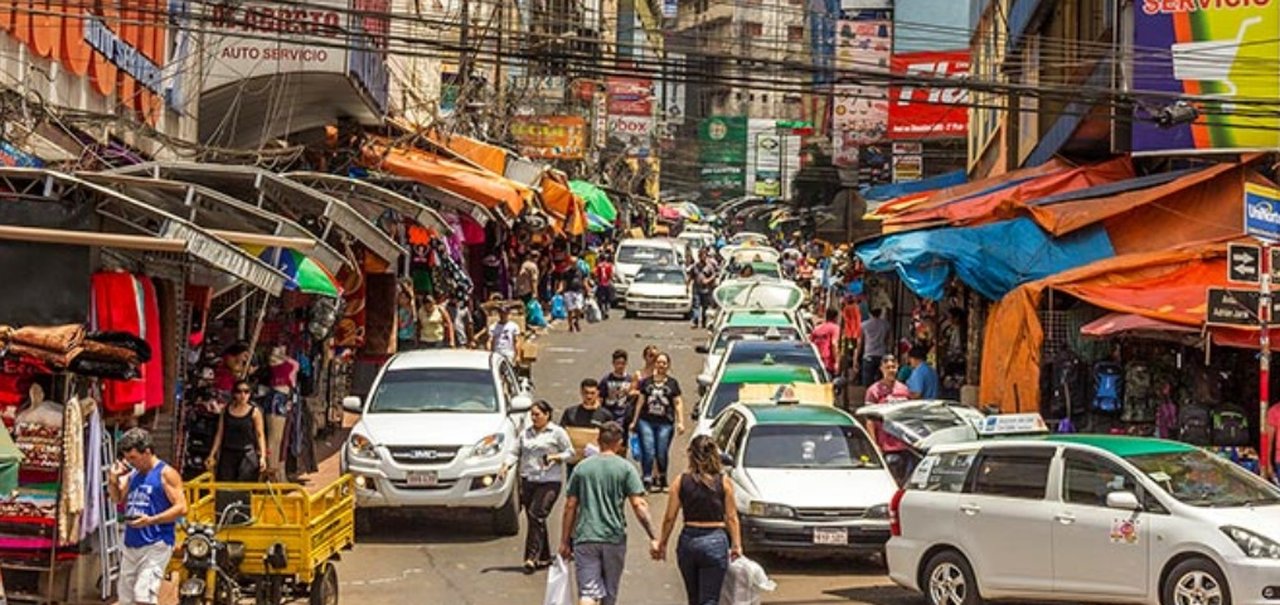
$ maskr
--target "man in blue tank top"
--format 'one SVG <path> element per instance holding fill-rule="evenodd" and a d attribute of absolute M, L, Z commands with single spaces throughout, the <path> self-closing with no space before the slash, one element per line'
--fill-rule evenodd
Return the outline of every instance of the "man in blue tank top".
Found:
<path fill-rule="evenodd" d="M 117 449 L 121 458 L 113 465 L 108 490 L 113 501 L 124 505 L 126 525 L 124 533 L 124 548 L 118 586 L 118 602 L 122 605 L 155 605 L 169 559 L 174 549 L 176 521 L 186 513 L 187 509 L 180 473 L 155 456 L 149 432 L 135 427 L 126 432 L 118 442 Z"/>

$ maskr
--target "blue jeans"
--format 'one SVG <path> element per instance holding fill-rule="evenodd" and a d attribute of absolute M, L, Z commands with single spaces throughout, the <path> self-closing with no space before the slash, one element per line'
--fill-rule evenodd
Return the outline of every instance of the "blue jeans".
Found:
<path fill-rule="evenodd" d="M 674 427 L 672 422 L 653 421 L 641 418 L 638 423 L 638 431 L 641 443 L 641 458 L 642 476 L 647 482 L 650 478 L 656 461 L 659 476 L 665 479 L 668 463 L 668 455 Z"/>
<path fill-rule="evenodd" d="M 719 602 L 720 592 L 728 569 L 730 545 L 726 530 L 717 528 L 700 528 L 686 526 L 681 532 L 677 546 L 677 560 L 679 569 L 683 579 L 689 605 L 715 605 Z"/>

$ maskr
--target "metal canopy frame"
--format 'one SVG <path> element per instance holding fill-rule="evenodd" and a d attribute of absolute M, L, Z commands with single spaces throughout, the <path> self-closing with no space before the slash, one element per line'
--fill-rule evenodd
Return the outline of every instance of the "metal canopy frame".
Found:
<path fill-rule="evenodd" d="M 480 203 L 437 187 L 427 185 L 411 179 L 382 173 L 371 173 L 367 182 L 421 203 L 435 209 L 447 208 L 468 216 L 482 226 L 486 226 L 496 218 L 505 226 L 510 226 L 511 222 L 505 214 L 493 212 Z"/>
<path fill-rule="evenodd" d="M 237 231 L 293 238 L 302 238 L 315 242 L 315 247 L 304 253 L 335 275 L 344 265 L 351 266 L 351 262 L 340 252 L 292 220 L 207 187 L 187 182 L 151 178 L 114 173 L 76 173 L 78 177 L 116 191 L 180 216 L 204 228 Z"/>
<path fill-rule="evenodd" d="M 285 173 L 284 177 L 321 192 L 343 200 L 357 210 L 364 206 L 370 209 L 364 215 L 371 221 L 384 210 L 392 210 L 408 217 L 425 227 L 434 228 L 443 233 L 450 234 L 452 230 L 436 210 L 414 199 L 391 190 L 357 179 L 331 174 L 304 171 Z"/>
<path fill-rule="evenodd" d="M 27 168 L 0 168 L 0 184 L 7 189 L 0 193 L 0 198 L 14 196 L 37 201 L 60 200 L 81 200 L 93 204 L 97 214 L 115 224 L 163 240 L 181 240 L 185 243 L 184 252 L 214 268 L 231 275 L 273 296 L 279 296 L 288 278 L 279 271 L 236 246 L 212 234 L 183 218 L 114 190 L 68 174 L 45 169 Z"/>
<path fill-rule="evenodd" d="M 245 166 L 175 162 L 152 162 L 117 169 L 113 172 L 122 174 L 148 175 L 153 178 L 175 180 L 204 185 L 241 199 L 252 200 L 255 206 L 269 210 L 304 225 L 314 222 L 317 227 L 311 231 L 321 239 L 337 238 L 342 243 L 358 242 L 392 266 L 407 252 L 386 234 L 341 200 L 278 175 L 255 167 Z"/>

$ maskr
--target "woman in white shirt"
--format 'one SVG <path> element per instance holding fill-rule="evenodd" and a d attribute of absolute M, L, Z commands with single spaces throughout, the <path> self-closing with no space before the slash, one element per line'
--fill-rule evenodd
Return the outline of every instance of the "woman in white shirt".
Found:
<path fill-rule="evenodd" d="M 521 505 L 525 512 L 528 528 L 526 535 L 524 569 L 526 574 L 550 565 L 553 552 L 549 546 L 547 532 L 547 519 L 560 493 L 564 476 L 564 464 L 574 456 L 574 448 L 566 430 L 551 421 L 553 407 L 543 399 L 534 403 L 529 413 L 529 425 L 519 432 L 518 449 L 508 456 L 498 475 L 504 480 L 511 467 L 518 466 L 521 483 L 520 493 Z"/>

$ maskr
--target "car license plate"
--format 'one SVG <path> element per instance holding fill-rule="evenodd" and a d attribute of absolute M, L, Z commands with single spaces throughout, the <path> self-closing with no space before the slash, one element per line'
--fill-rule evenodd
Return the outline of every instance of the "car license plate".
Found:
<path fill-rule="evenodd" d="M 846 528 L 814 528 L 813 535 L 813 543 L 820 545 L 848 545 L 848 533 Z"/>
<path fill-rule="evenodd" d="M 438 473 L 435 471 L 426 471 L 424 472 L 412 472 L 408 473 L 406 482 L 409 487 L 435 487 L 438 483 Z"/>

